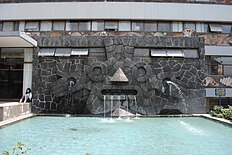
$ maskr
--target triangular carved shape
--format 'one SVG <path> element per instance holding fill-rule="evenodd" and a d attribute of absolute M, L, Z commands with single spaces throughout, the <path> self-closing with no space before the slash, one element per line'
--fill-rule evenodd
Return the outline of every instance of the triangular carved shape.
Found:
<path fill-rule="evenodd" d="M 110 81 L 113 82 L 128 82 L 128 79 L 120 67 L 115 73 L 111 79 Z"/>

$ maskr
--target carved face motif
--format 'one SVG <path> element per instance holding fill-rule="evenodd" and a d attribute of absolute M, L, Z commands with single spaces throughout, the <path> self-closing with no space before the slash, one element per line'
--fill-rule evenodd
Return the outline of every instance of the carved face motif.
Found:
<path fill-rule="evenodd" d="M 105 55 L 103 59 L 93 58 L 90 57 L 81 59 L 71 59 L 63 61 L 57 61 L 57 70 L 56 74 L 60 77 L 57 81 L 52 84 L 51 89 L 55 99 L 54 99 L 61 108 L 65 108 L 68 113 L 86 113 L 97 114 L 108 113 L 118 108 L 127 109 L 134 113 L 149 114 L 158 114 L 164 109 L 176 109 L 183 113 L 188 112 L 187 102 L 193 103 L 194 98 L 200 98 L 202 94 L 194 90 L 197 88 L 201 88 L 202 77 L 201 66 L 201 61 L 194 59 L 187 60 L 182 58 L 163 58 L 141 57 L 136 57 L 135 52 L 135 47 L 130 39 L 125 38 L 123 39 L 111 39 L 105 40 Z"/>

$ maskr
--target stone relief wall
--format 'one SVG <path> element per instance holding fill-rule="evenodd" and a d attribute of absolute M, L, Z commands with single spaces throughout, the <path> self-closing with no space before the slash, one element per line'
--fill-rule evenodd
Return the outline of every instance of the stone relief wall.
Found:
<path fill-rule="evenodd" d="M 215 76 L 209 76 L 205 77 L 203 81 L 205 86 L 212 87 L 219 87 L 217 86 L 226 87 L 224 86 L 228 87 L 232 87 L 232 77 L 228 77 L 217 75 Z"/>
<path fill-rule="evenodd" d="M 232 46 L 232 35 L 230 34 L 210 33 L 200 33 L 193 31 L 191 33 L 191 37 L 200 37 L 204 38 L 205 42 L 205 45 L 220 46 Z M 184 31 L 182 32 L 121 32 L 115 31 L 117 32 L 112 31 L 108 31 L 107 33 L 106 31 L 106 36 L 110 36 L 115 37 L 113 36 L 122 37 L 128 36 L 135 37 L 144 37 L 142 36 L 149 37 L 187 37 Z M 101 32 L 30 32 L 30 35 L 36 38 L 38 38 L 38 36 L 50 36 L 54 37 L 71 36 L 75 36 L 80 37 L 80 36 L 84 37 L 89 36 L 102 36 Z"/>
<path fill-rule="evenodd" d="M 45 36 L 37 38 L 40 47 L 72 47 L 79 48 L 87 47 L 93 51 L 96 47 L 104 49 L 105 55 L 97 55 L 86 57 L 38 57 L 38 51 L 34 53 L 33 72 L 33 88 L 34 96 L 32 106 L 32 111 L 36 113 L 60 113 L 83 114 L 104 114 L 104 97 L 106 106 L 105 110 L 106 114 L 110 112 L 110 105 L 113 101 L 113 110 L 119 107 L 126 108 L 133 113 L 137 112 L 141 114 L 159 114 L 163 110 L 172 109 L 180 111 L 182 113 L 205 113 L 205 107 L 204 90 L 202 86 L 202 82 L 204 78 L 204 39 L 195 37 L 186 38 L 186 37 L 98 37 L 48 37 Z M 150 57 L 150 49 L 154 48 L 175 48 L 198 49 L 200 57 L 199 59 L 169 58 Z M 121 76 L 115 74 L 120 69 L 120 73 L 126 80 L 114 79 Z"/>
<path fill-rule="evenodd" d="M 219 46 L 231 46 L 232 44 L 232 35 L 230 34 L 206 34 L 203 36 L 201 36 L 205 38 L 205 43 L 206 45 Z"/>

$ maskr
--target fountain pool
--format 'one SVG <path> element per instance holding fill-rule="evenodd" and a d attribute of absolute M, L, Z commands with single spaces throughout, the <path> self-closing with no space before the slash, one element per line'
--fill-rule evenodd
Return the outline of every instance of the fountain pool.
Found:
<path fill-rule="evenodd" d="M 18 140 L 33 149 L 27 153 L 31 155 L 39 155 L 43 154 L 54 155 L 75 155 L 85 155 L 87 151 L 93 155 L 134 155 L 132 154 L 141 155 L 180 155 L 184 154 L 193 155 L 216 155 L 221 154 L 226 155 L 230 155 L 232 151 L 231 142 L 232 144 L 232 127 L 225 125 L 199 117 L 185 117 L 165 118 L 167 117 L 132 119 L 129 122 L 123 119 L 113 119 L 113 121 L 104 121 L 111 118 L 89 117 L 58 117 L 38 116 L 18 122 L 9 126 L 0 129 L 0 152 L 12 150 Z"/>

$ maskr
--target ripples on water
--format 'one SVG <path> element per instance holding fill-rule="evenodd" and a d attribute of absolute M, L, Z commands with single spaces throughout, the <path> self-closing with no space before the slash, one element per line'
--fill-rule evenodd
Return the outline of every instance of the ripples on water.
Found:
<path fill-rule="evenodd" d="M 33 149 L 28 153 L 31 155 L 36 155 L 47 154 L 51 155 L 62 154 L 86 154 L 86 152 L 96 155 L 100 155 L 104 154 L 109 155 L 157 155 L 186 155 L 216 155 L 220 154 L 227 155 L 231 155 L 232 149 L 231 145 L 232 137 L 232 128 L 218 123 L 201 118 L 141 118 L 138 120 L 134 117 L 127 118 L 127 117 L 112 118 L 108 117 L 104 119 L 97 117 L 72 117 L 68 118 L 62 117 L 36 117 L 10 125 L 1 129 L 0 132 L 0 152 L 7 150 L 11 150 L 13 145 L 18 141 L 23 142 Z"/>
<path fill-rule="evenodd" d="M 117 118 L 104 118 L 99 121 L 102 123 L 116 123 L 118 121 L 129 122 L 133 122 L 132 118 L 133 119 L 141 119 L 139 117 L 131 118 L 129 117 L 125 118 L 119 117 Z"/>
<path fill-rule="evenodd" d="M 185 127 L 186 130 L 196 135 L 203 135 L 203 131 L 202 130 L 195 127 L 187 123 L 182 120 L 179 120 L 179 123 L 184 127 Z"/>

